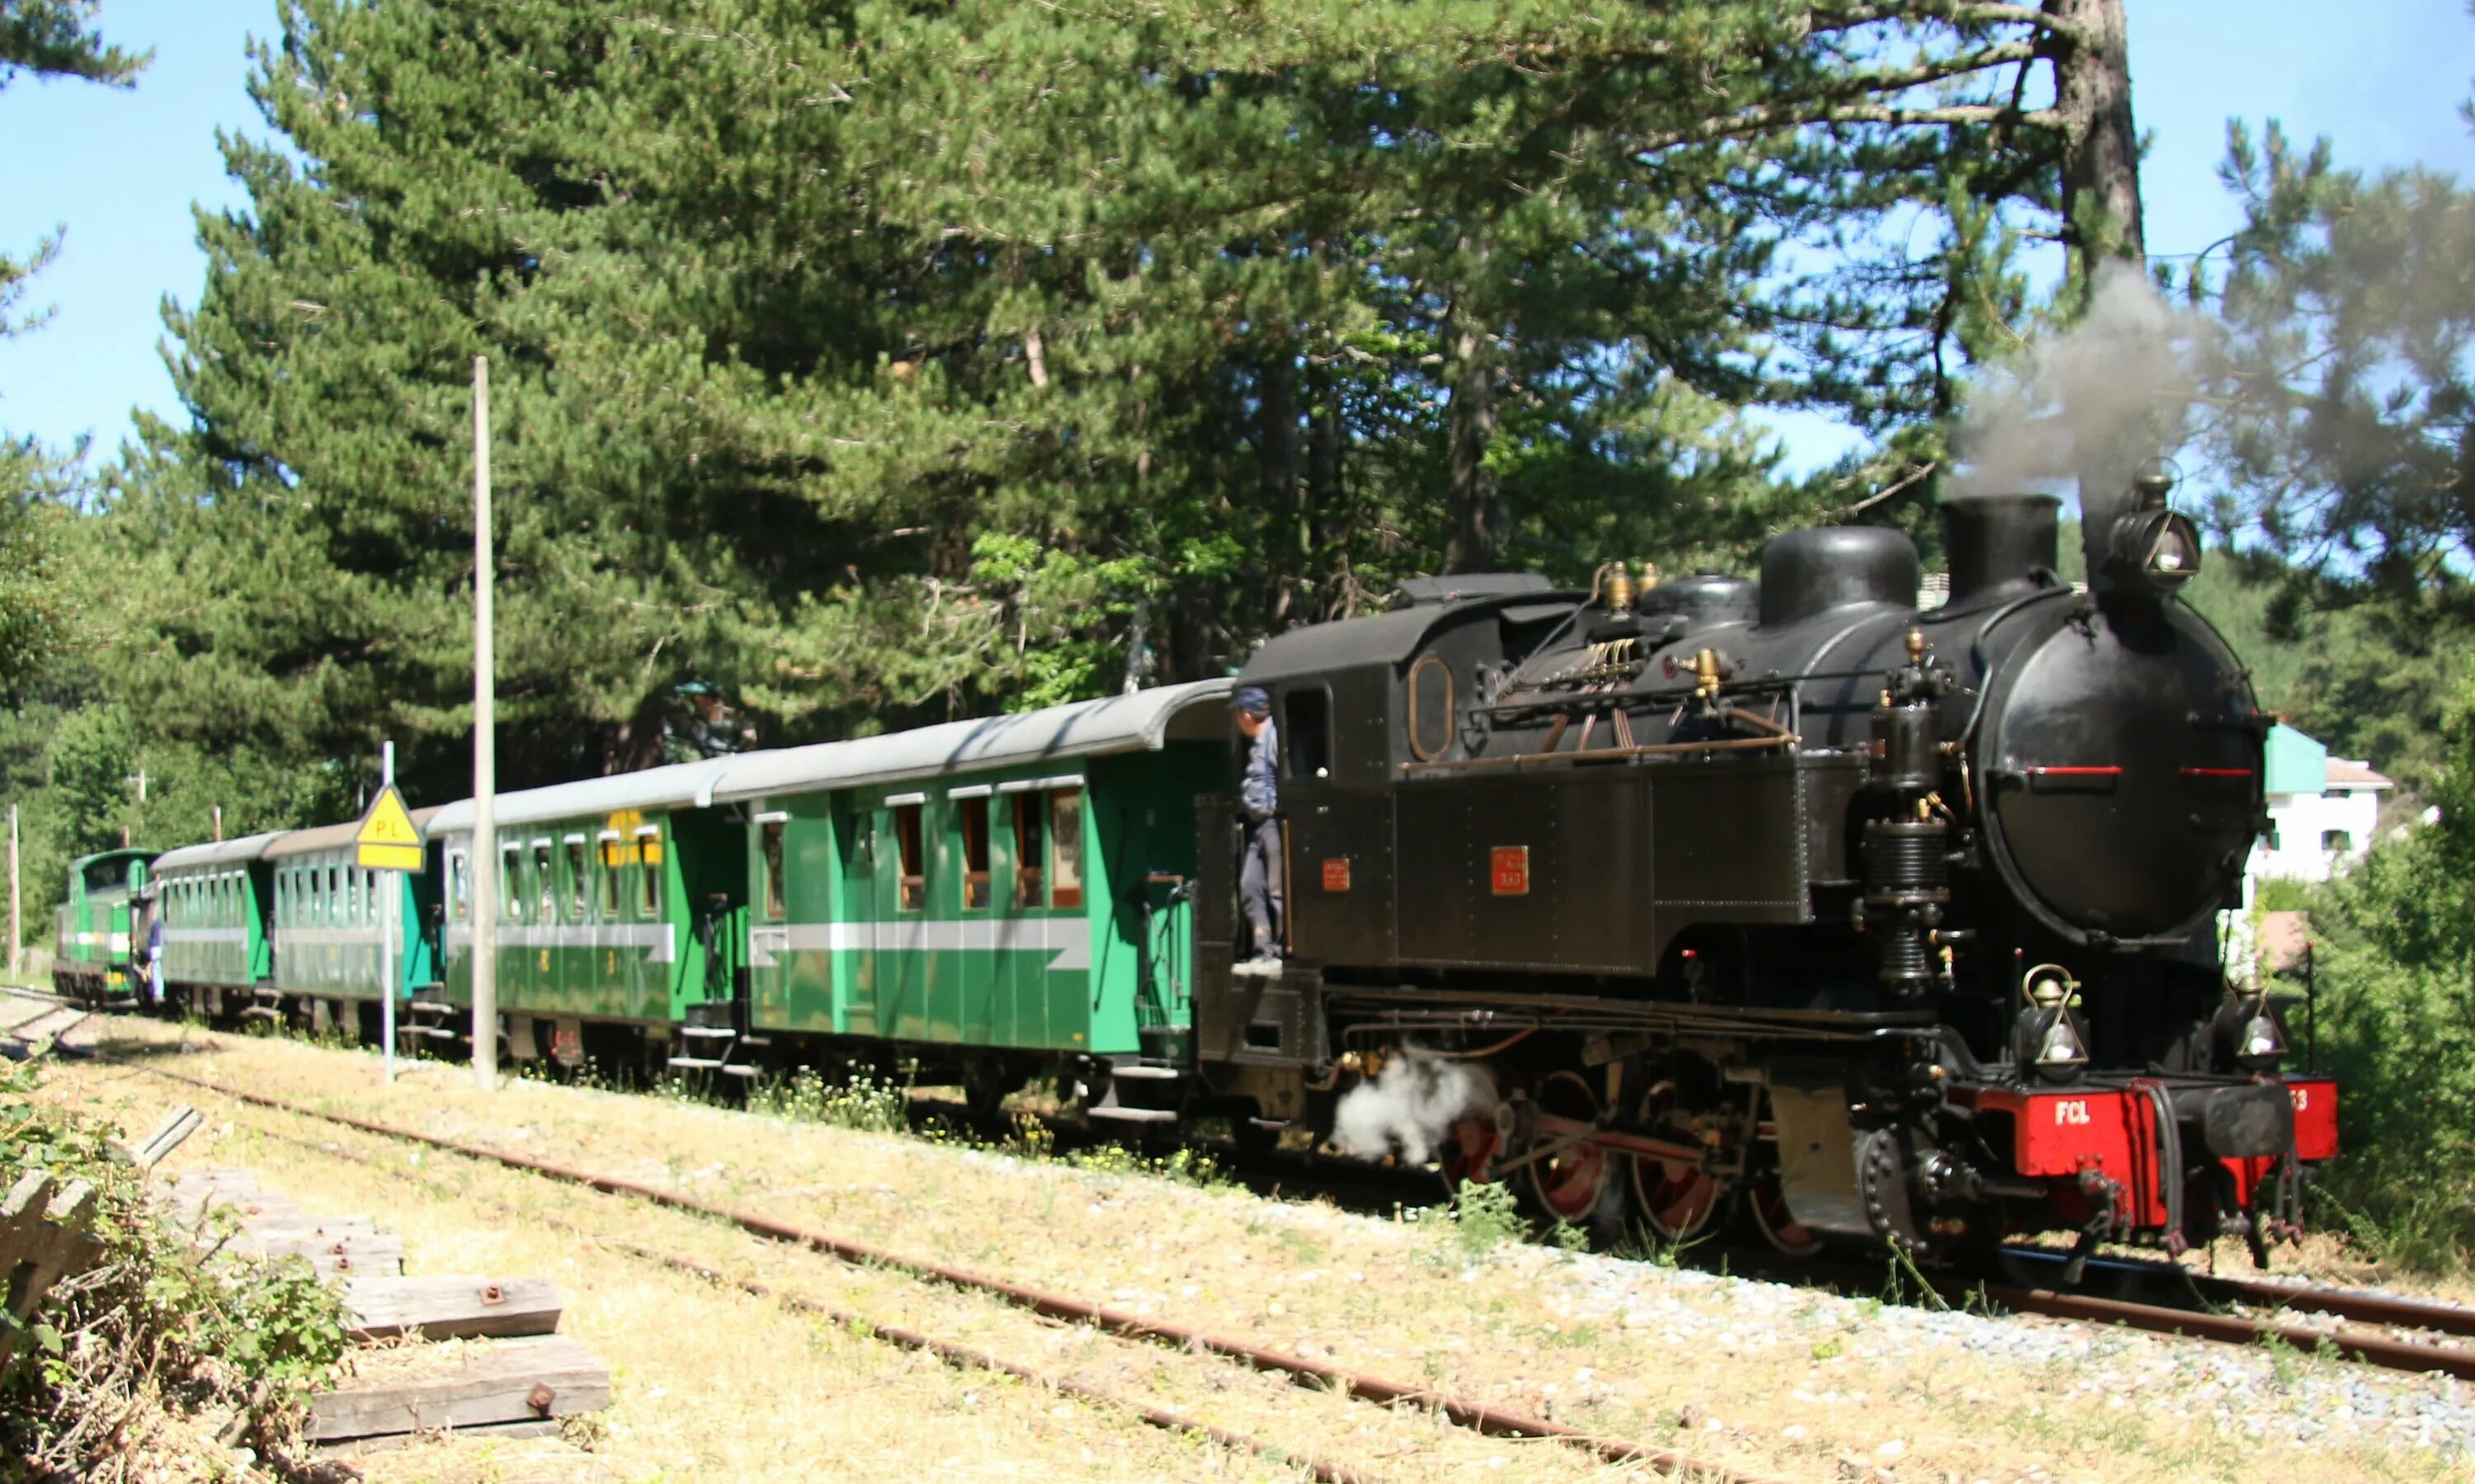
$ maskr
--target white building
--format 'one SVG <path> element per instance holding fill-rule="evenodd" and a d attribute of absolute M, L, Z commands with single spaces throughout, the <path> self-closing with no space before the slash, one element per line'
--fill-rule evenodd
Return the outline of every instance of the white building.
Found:
<path fill-rule="evenodd" d="M 2363 855 L 2372 842 L 2385 796 L 2395 785 L 2363 762 L 2329 758 L 2324 745 L 2282 723 L 2267 739 L 2267 789 L 2269 830 L 2254 846 L 2246 869 L 2244 899 L 2248 908 L 2256 881 L 2269 877 L 2319 883 Z"/>

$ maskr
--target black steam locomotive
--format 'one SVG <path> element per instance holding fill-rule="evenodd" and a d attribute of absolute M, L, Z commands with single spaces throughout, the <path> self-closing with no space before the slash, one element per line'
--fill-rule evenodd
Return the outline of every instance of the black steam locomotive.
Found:
<path fill-rule="evenodd" d="M 1948 601 L 1921 611 L 1918 551 L 1898 530 L 1843 526 L 1784 533 L 1764 550 L 1759 581 L 1712 573 L 1661 582 L 1610 563 L 1586 596 L 1519 574 L 1427 579 L 1388 614 L 1302 629 L 1267 643 L 1240 677 L 1271 693 L 1283 758 L 1287 960 L 1276 968 L 1233 962 L 1236 821 L 1224 804 L 1205 805 L 1193 1055 L 1210 1092 L 1260 1120 L 1323 1123 L 1360 1086 L 1432 1111 L 1450 1173 L 1512 1180 L 1553 1217 L 1689 1239 L 1737 1204 L 1784 1252 L 1845 1239 L 1956 1257 L 2029 1231 L 2180 1247 L 2241 1231 L 2256 1253 L 2296 1232 L 2303 1164 L 2335 1154 L 2334 1085 L 2279 1071 L 2287 1048 L 2281 1005 L 2228 985 L 2218 929 L 2264 820 L 2263 716 L 2229 647 L 2176 596 L 2202 549 L 2161 478 L 2141 479 L 2112 508 L 2088 511 L 2088 590 L 2056 575 L 2057 500 L 2018 495 L 1948 502 Z"/>

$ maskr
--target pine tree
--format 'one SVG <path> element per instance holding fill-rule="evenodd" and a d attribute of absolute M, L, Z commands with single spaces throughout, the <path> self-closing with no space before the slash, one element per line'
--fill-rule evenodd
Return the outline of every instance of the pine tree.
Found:
<path fill-rule="evenodd" d="M 469 685 L 468 366 L 490 355 L 498 424 L 502 773 L 513 785 L 646 764 L 686 745 L 787 741 L 1222 671 L 1285 624 L 1367 610 L 1408 573 L 1507 563 L 1581 580 L 1605 556 L 1725 564 L 1818 505 L 1877 520 L 1884 488 L 1921 490 L 1971 337 L 2020 297 L 2005 250 L 2025 221 L 2067 220 L 2084 254 L 2137 250 L 2131 201 L 2116 0 L 1792 9 L 1748 0 L 1626 8 L 1282 0 L 1227 13 L 968 3 L 908 12 L 745 1 L 609 11 L 566 0 L 385 5 L 301 0 L 254 85 L 281 145 L 225 141 L 250 207 L 200 221 L 211 266 L 205 299 L 171 321 L 192 428 L 159 427 L 112 519 L 177 603 L 146 616 L 120 686 L 167 743 L 305 760 L 361 758 L 393 734 L 420 791 L 459 787 Z M 1737 405 L 1757 398 L 1849 407 L 1894 438 L 1895 457 L 1809 489 L 1782 488 Z M 1845 223 L 1856 237 L 1906 210 L 1948 218 L 1947 245 L 1921 268 L 1859 244 L 1828 281 L 1800 276 L 1782 254 Z M 2021 108 L 2022 75 L 2051 65 L 2057 105 Z"/>

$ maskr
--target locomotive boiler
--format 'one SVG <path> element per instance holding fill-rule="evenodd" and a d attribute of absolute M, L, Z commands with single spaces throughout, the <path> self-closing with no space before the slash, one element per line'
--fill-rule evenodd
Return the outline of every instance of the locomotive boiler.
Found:
<path fill-rule="evenodd" d="M 1947 502 L 1948 601 L 1921 610 L 1917 549 L 1901 531 L 1853 525 L 1792 531 L 1769 542 L 1756 579 L 1707 573 L 1662 581 L 1609 563 L 1587 594 L 1501 573 L 1417 581 L 1393 612 L 1298 630 L 1266 643 L 1239 677 L 1271 694 L 1281 755 L 1287 959 L 1276 967 L 1233 963 L 1225 880 L 1200 890 L 1194 1033 L 1197 1075 L 1224 1106 L 1262 1121 L 1324 1121 L 1359 1087 L 1434 1113 L 1449 1175 L 1511 1180 L 1551 1217 L 1686 1240 L 1736 1206 L 1786 1252 L 1836 1239 L 1951 1255 L 2045 1229 L 2174 1248 L 2235 1231 L 2265 1247 L 2296 1231 L 2303 1165 L 2335 1154 L 2334 1086 L 2286 1073 L 2281 1006 L 2227 984 L 2218 929 L 2264 820 L 2262 715 L 2238 658 L 2178 594 L 2202 556 L 2196 532 L 2153 477 L 2086 512 L 2087 587 L 2057 575 L 2057 500 L 2024 494 Z M 1235 858 L 1232 816 L 1206 803 L 1205 872 Z"/>

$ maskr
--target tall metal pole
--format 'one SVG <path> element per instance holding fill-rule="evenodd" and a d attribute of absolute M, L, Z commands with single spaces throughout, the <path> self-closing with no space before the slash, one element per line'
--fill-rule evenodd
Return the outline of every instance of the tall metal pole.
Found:
<path fill-rule="evenodd" d="M 390 871 L 371 872 L 374 882 L 394 882 L 392 887 L 382 887 L 384 906 L 381 914 L 381 952 L 380 974 L 383 1083 L 391 1086 L 394 1078 L 398 1036 L 396 951 L 397 926 L 407 875 Z M 382 743 L 381 774 L 383 787 L 392 787 L 394 780 L 394 745 L 391 740 Z"/>
<path fill-rule="evenodd" d="M 495 814 L 495 704 L 493 588 L 494 584 L 487 357 L 476 355 L 474 363 L 475 516 L 476 521 L 474 768 L 475 817 L 469 868 L 472 887 L 466 913 L 471 926 L 472 1059 L 478 1086 L 488 1091 L 497 1086 L 496 915 L 499 899 Z"/>
<path fill-rule="evenodd" d="M 10 944 L 8 957 L 9 970 L 12 978 L 20 973 L 22 965 L 22 935 L 20 913 L 20 898 L 18 808 L 12 803 L 9 811 Z"/>

